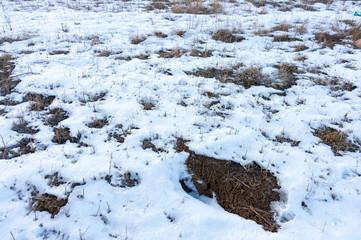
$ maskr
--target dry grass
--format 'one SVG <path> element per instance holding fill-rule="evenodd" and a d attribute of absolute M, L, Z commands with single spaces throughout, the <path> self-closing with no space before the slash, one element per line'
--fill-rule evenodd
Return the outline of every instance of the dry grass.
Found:
<path fill-rule="evenodd" d="M 69 128 L 58 127 L 60 128 L 55 128 L 53 129 L 54 133 L 54 138 L 53 136 L 52 142 L 60 144 L 64 144 L 68 141 L 70 141 L 72 143 L 79 143 L 81 136 L 80 132 L 79 134 L 78 132 L 78 136 L 76 137 L 71 136 L 71 133 Z"/>
<path fill-rule="evenodd" d="M 14 37 L 6 37 L 0 38 L 0 45 L 2 45 L 2 44 L 7 42 L 8 43 L 14 43 L 12 42 L 22 41 L 30 39 L 30 36 L 28 35 L 24 35 L 20 36 L 21 35 Z"/>
<path fill-rule="evenodd" d="M 170 50 L 166 50 L 164 51 L 162 50 L 158 52 L 158 55 L 163 58 L 178 58 L 185 54 L 187 51 L 183 49 L 172 49 Z"/>
<path fill-rule="evenodd" d="M 308 49 L 310 49 L 306 46 L 304 45 L 306 44 L 300 44 L 295 46 L 295 51 L 297 52 L 304 51 Z"/>
<path fill-rule="evenodd" d="M 33 102 L 30 107 L 30 110 L 35 111 L 39 111 L 43 110 L 48 107 L 52 103 L 55 98 L 55 96 L 50 96 L 39 94 L 31 93 L 27 93 L 23 98 L 23 102 L 28 101 L 29 101 Z"/>
<path fill-rule="evenodd" d="M 45 122 L 45 125 L 55 126 L 62 121 L 68 118 L 69 117 L 67 112 L 64 109 L 60 108 L 56 108 L 49 111 L 50 117 L 47 118 Z"/>
<path fill-rule="evenodd" d="M 360 149 L 359 148 L 359 147 L 348 140 L 348 135 L 342 132 L 332 128 L 323 127 L 325 128 L 320 128 L 315 130 L 314 135 L 322 140 L 322 144 L 323 143 L 331 147 L 332 150 L 336 156 L 342 156 L 340 152 L 340 151 L 347 152 L 345 151 L 354 152 Z"/>
<path fill-rule="evenodd" d="M 10 159 L 21 156 L 21 155 L 30 153 L 34 153 L 35 151 L 34 143 L 34 139 L 30 138 L 23 138 L 15 144 L 7 147 L 3 141 L 4 146 L 0 148 L 0 159 Z"/>
<path fill-rule="evenodd" d="M 15 68 L 14 58 L 9 54 L 3 54 L 0 58 L 0 95 L 3 96 L 10 94 L 20 81 L 19 80 L 15 80 L 12 76 L 13 71 Z"/>
<path fill-rule="evenodd" d="M 145 35 L 141 35 L 137 34 L 137 35 L 132 37 L 131 39 L 131 43 L 135 45 L 136 45 L 146 40 L 146 36 Z"/>
<path fill-rule="evenodd" d="M 168 36 L 168 35 L 158 31 L 153 33 L 156 35 L 154 36 L 157 36 L 159 38 L 167 38 Z"/>
<path fill-rule="evenodd" d="M 104 127 L 104 126 L 109 124 L 108 120 L 105 118 L 103 119 L 95 119 L 91 122 L 86 124 L 87 127 L 92 128 L 97 128 L 99 129 Z"/>
<path fill-rule="evenodd" d="M 215 1 L 207 6 L 205 6 L 203 0 L 192 0 L 186 1 L 182 0 L 174 4 L 172 8 L 172 12 L 174 13 L 178 13 L 199 14 L 217 14 L 223 12 L 223 8 L 221 4 L 220 5 L 218 1 Z"/>
<path fill-rule="evenodd" d="M 246 38 L 242 37 L 233 35 L 233 34 L 230 30 L 226 29 L 221 29 L 219 30 L 213 34 L 212 39 L 219 41 L 221 41 L 227 43 L 240 42 L 244 40 Z"/>
<path fill-rule="evenodd" d="M 213 55 L 212 52 L 213 51 L 206 50 L 200 51 L 196 49 L 192 49 L 190 55 L 190 56 L 197 57 L 204 57 L 202 58 L 211 57 Z"/>
<path fill-rule="evenodd" d="M 143 107 L 144 110 L 153 110 L 156 106 L 156 105 L 152 100 L 147 98 L 143 98 L 140 102 L 140 103 Z"/>
<path fill-rule="evenodd" d="M 302 40 L 297 38 L 289 37 L 289 34 L 285 33 L 286 34 L 283 34 L 279 36 L 274 36 L 274 37 L 273 41 L 276 42 L 285 42 L 298 41 L 302 41 Z"/>
<path fill-rule="evenodd" d="M 28 122 L 23 119 L 25 118 L 19 117 L 18 120 L 19 118 L 18 122 L 14 122 L 13 125 L 12 130 L 17 132 L 21 134 L 34 134 L 38 132 L 40 131 L 38 129 L 34 129 L 31 127 L 27 125 L 29 124 Z"/>
<path fill-rule="evenodd" d="M 199 155 L 192 151 L 185 145 L 186 141 L 178 139 L 175 147 L 177 152 L 183 151 L 187 152 L 189 156 L 186 161 L 188 171 L 192 176 L 191 182 L 193 183 L 198 194 L 212 197 L 215 193 L 218 204 L 227 211 L 238 215 L 244 218 L 252 220 L 263 226 L 266 231 L 277 232 L 279 227 L 274 219 L 274 213 L 271 207 L 271 202 L 275 202 L 280 200 L 280 194 L 276 189 L 280 189 L 277 178 L 272 173 L 255 163 L 249 164 L 245 167 L 240 164 L 230 160 L 226 161 L 217 159 L 203 155 Z M 180 182 L 186 192 L 191 192 L 193 188 L 186 185 L 190 182 L 190 179 L 182 179 Z"/>

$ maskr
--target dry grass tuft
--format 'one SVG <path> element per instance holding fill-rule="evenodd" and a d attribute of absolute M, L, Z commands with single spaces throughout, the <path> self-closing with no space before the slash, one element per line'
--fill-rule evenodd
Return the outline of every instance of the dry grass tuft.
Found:
<path fill-rule="evenodd" d="M 14 58 L 9 54 L 3 54 L 0 58 L 0 95 L 3 96 L 10 94 L 20 81 L 18 80 L 14 80 L 12 76 L 11 76 L 15 67 Z"/>
<path fill-rule="evenodd" d="M 274 36 L 274 37 L 273 41 L 276 42 L 285 42 L 298 41 L 302 41 L 301 39 L 290 37 L 289 36 L 286 32 L 285 34 L 283 34 L 279 36 Z"/>
<path fill-rule="evenodd" d="M 56 108 L 49 111 L 50 117 L 47 118 L 45 122 L 45 125 L 55 126 L 59 124 L 58 123 L 68 118 L 69 117 L 67 112 L 64 109 L 60 108 Z"/>
<path fill-rule="evenodd" d="M 240 42 L 244 40 L 246 38 L 242 37 L 233 35 L 231 31 L 227 29 L 221 29 L 219 30 L 213 34 L 212 38 L 215 40 L 220 41 L 227 43 Z"/>
<path fill-rule="evenodd" d="M 43 110 L 51 104 L 55 98 L 55 96 L 50 96 L 39 94 L 31 93 L 27 93 L 23 98 L 23 102 L 28 101 L 29 101 L 33 102 L 30 107 L 30 110 L 34 111 L 38 111 Z"/>
<path fill-rule="evenodd" d="M 204 5 L 203 0 L 183 0 L 174 4 L 172 11 L 174 13 L 178 13 L 199 14 L 217 14 L 223 12 L 223 6 L 217 1 L 215 1 L 208 6 L 208 7 Z"/>
<path fill-rule="evenodd" d="M 341 156 L 343 155 L 338 152 L 340 151 L 347 152 L 345 151 L 354 152 L 360 149 L 359 148 L 359 147 L 348 140 L 348 135 L 340 131 L 334 129 L 332 128 L 324 127 L 315 130 L 314 135 L 322 140 L 322 144 L 323 143 L 329 146 L 330 146 L 336 157 L 337 156 Z"/>
<path fill-rule="evenodd" d="M 99 129 L 104 127 L 104 126 L 109 124 L 108 120 L 105 118 L 103 119 L 95 119 L 91 122 L 86 124 L 87 127 L 92 128 L 97 128 Z"/>
<path fill-rule="evenodd" d="M 131 43 L 135 45 L 136 45 L 146 40 L 146 36 L 144 35 L 138 35 L 137 33 L 137 35 L 131 38 Z"/>
<path fill-rule="evenodd" d="M 183 49 L 172 49 L 170 50 L 166 50 L 164 51 L 162 50 L 158 52 L 158 55 L 163 58 L 178 58 L 185 54 L 187 51 Z"/>
<path fill-rule="evenodd" d="M 143 107 L 144 110 L 153 110 L 156 106 L 154 102 L 150 99 L 146 98 L 143 98 L 140 102 L 140 103 Z"/>
<path fill-rule="evenodd" d="M 280 200 L 278 180 L 272 173 L 255 163 L 245 166 L 230 160 L 226 161 L 202 155 L 197 154 L 189 149 L 185 144 L 185 140 L 178 139 L 175 147 L 177 152 L 184 151 L 189 154 L 186 164 L 189 172 L 192 176 L 191 181 L 200 195 L 205 195 L 212 198 L 215 193 L 218 204 L 227 211 L 238 215 L 244 218 L 252 220 L 263 226 L 266 231 L 277 232 L 279 227 L 274 219 L 274 213 L 271 207 L 271 203 Z M 186 192 L 191 192 L 193 187 L 188 187 L 186 183 L 190 184 L 188 179 L 182 179 L 180 182 Z"/>
<path fill-rule="evenodd" d="M 159 32 L 154 32 L 155 36 L 157 36 L 159 38 L 167 38 L 168 36 L 168 35 L 158 31 Z"/>
<path fill-rule="evenodd" d="M 57 196 L 50 194 L 46 193 L 39 196 L 36 196 L 33 200 L 32 204 L 32 208 L 36 211 L 46 211 L 50 213 L 52 218 L 56 217 L 54 216 L 59 213 L 60 209 L 68 203 L 68 199 L 67 198 L 63 199 L 57 197 Z"/>
<path fill-rule="evenodd" d="M 196 49 L 192 49 L 190 55 L 190 56 L 197 57 L 204 57 L 202 58 L 210 57 L 214 54 L 211 53 L 213 52 L 208 50 L 207 49 L 203 51 L 200 51 Z"/>
<path fill-rule="evenodd" d="M 1 148 L 0 149 L 0 159 L 10 159 L 21 156 L 21 155 L 30 153 L 34 153 L 35 151 L 34 143 L 34 139 L 30 138 L 23 138 L 15 144 L 11 146 L 6 146 L 4 142 L 3 141 L 4 146 Z"/>
<path fill-rule="evenodd" d="M 33 128 L 28 126 L 29 123 L 28 122 L 23 119 L 25 118 L 19 117 L 19 121 L 18 122 L 14 122 L 13 125 L 12 130 L 17 132 L 21 134 L 34 134 L 38 132 L 40 131 L 37 129 L 33 129 Z"/>
<path fill-rule="evenodd" d="M 54 138 L 53 136 L 52 142 L 60 144 L 65 144 L 68 140 L 72 143 L 79 143 L 81 136 L 81 135 L 82 134 L 78 133 L 77 137 L 75 137 L 71 136 L 71 133 L 69 128 L 68 128 L 58 127 L 60 128 L 55 128 L 53 129 L 54 133 Z"/>

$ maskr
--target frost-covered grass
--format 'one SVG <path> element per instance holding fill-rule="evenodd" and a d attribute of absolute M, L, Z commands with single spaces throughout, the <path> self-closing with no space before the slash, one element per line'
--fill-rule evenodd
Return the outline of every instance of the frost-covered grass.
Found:
<path fill-rule="evenodd" d="M 0 231 L 3 239 L 260 239 L 360 239 L 361 197 L 361 67 L 361 50 L 354 47 L 354 41 L 361 38 L 361 17 L 353 17 L 354 11 L 361 11 L 360 1 L 296 0 L 175 1 L 161 0 L 146 1 L 82 0 L 76 1 L 54 0 L 3 0 L 1 4 L 0 25 L 0 190 Z M 223 160 L 231 160 L 244 165 L 255 162 L 277 177 L 282 201 L 273 203 L 274 217 L 280 228 L 277 232 L 268 232 L 255 222 L 227 212 L 218 205 L 216 199 L 184 192 L 179 180 L 190 177 L 185 162 L 189 154 L 175 151 L 174 146 L 178 137 L 190 141 L 186 144 L 196 153 Z"/>

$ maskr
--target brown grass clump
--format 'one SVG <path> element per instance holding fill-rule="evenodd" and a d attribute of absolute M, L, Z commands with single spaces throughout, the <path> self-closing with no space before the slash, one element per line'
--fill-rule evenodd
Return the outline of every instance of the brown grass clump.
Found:
<path fill-rule="evenodd" d="M 221 13 L 223 10 L 223 6 L 216 1 L 210 4 L 209 7 L 204 6 L 203 1 L 201 0 L 190 0 L 188 1 L 181 1 L 177 3 L 173 6 L 172 11 L 174 13 L 178 13 L 199 14 L 214 14 Z"/>
<path fill-rule="evenodd" d="M 178 58 L 185 54 L 187 51 L 183 49 L 172 49 L 170 50 L 166 50 L 164 51 L 162 50 L 158 52 L 158 55 L 163 58 Z"/>
<path fill-rule="evenodd" d="M 60 55 L 61 54 L 66 55 L 70 53 L 70 51 L 68 50 L 54 50 L 50 52 L 49 51 L 49 55 Z"/>
<path fill-rule="evenodd" d="M 196 49 L 192 49 L 190 55 L 190 56 L 197 57 L 202 57 L 204 58 L 213 56 L 212 51 L 207 50 L 201 51 L 200 51 Z"/>
<path fill-rule="evenodd" d="M 14 58 L 9 54 L 3 54 L 0 58 L 0 95 L 3 96 L 10 94 L 20 81 L 18 80 L 14 80 L 12 76 L 11 76 L 15 67 Z"/>
<path fill-rule="evenodd" d="M 0 45 L 1 45 L 6 42 L 11 43 L 18 41 L 22 41 L 30 39 L 30 36 L 26 35 L 21 35 L 23 36 L 18 35 L 20 36 L 12 37 L 6 37 L 0 38 Z"/>
<path fill-rule="evenodd" d="M 6 146 L 4 142 L 3 141 L 4 147 L 0 148 L 0 159 L 11 159 L 20 156 L 24 154 L 33 153 L 35 152 L 35 147 L 33 146 L 34 140 L 34 139 L 30 138 L 24 138 L 15 144 L 11 146 Z"/>
<path fill-rule="evenodd" d="M 332 128 L 324 127 L 315 130 L 314 135 L 322 140 L 322 144 L 323 143 L 329 146 L 330 146 L 335 156 L 342 156 L 339 151 L 340 151 L 347 152 L 345 151 L 354 152 L 360 149 L 359 148 L 359 147 L 348 140 L 348 135 L 342 132 Z"/>
<path fill-rule="evenodd" d="M 233 35 L 231 31 L 227 29 L 220 29 L 215 33 L 213 34 L 212 39 L 219 41 L 221 41 L 227 43 L 240 42 L 244 40 L 246 38 L 242 37 Z"/>
<path fill-rule="evenodd" d="M 192 176 L 192 181 L 197 190 L 200 195 L 205 195 L 209 197 L 213 197 L 213 193 L 215 193 L 218 203 L 221 206 L 227 211 L 238 215 L 244 218 L 252 220 L 263 226 L 266 231 L 277 232 L 279 227 L 274 219 L 275 214 L 271 207 L 272 202 L 280 201 L 279 187 L 277 179 L 272 173 L 258 165 L 257 163 L 249 164 L 245 167 L 240 164 L 233 161 L 221 160 L 206 156 L 197 154 L 189 149 L 185 144 L 185 140 L 178 140 L 176 144 L 177 151 L 185 151 L 190 154 L 186 161 L 188 171 Z M 184 191 L 189 192 L 193 190 L 188 187 Z M 182 186 L 185 185 L 184 179 Z"/>
<path fill-rule="evenodd" d="M 295 51 L 297 52 L 304 51 L 310 48 L 308 48 L 308 47 L 303 44 L 300 44 L 295 46 Z"/>
<path fill-rule="evenodd" d="M 139 184 L 140 181 L 138 173 L 133 174 L 130 172 L 126 172 L 123 174 L 122 174 L 118 172 L 116 174 L 112 175 L 106 175 L 105 180 L 113 187 L 119 187 L 123 188 L 130 187 L 134 187 Z"/>
<path fill-rule="evenodd" d="M 30 110 L 34 111 L 38 111 L 43 110 L 51 104 L 55 98 L 55 96 L 49 96 L 40 94 L 32 93 L 27 93 L 23 98 L 23 102 L 29 101 L 33 102 L 30 107 Z"/>
<path fill-rule="evenodd" d="M 234 75 L 234 71 L 231 69 L 221 69 L 211 68 L 209 69 L 200 69 L 194 72 L 186 72 L 186 74 L 191 75 L 193 75 L 199 77 L 212 78 L 216 78 L 217 80 L 224 81 L 228 79 Z"/>
<path fill-rule="evenodd" d="M 109 123 L 107 119 L 106 118 L 104 119 L 95 119 L 91 122 L 86 124 L 89 128 L 102 128 Z"/>
<path fill-rule="evenodd" d="M 142 35 L 138 35 L 137 33 L 137 35 L 131 38 L 131 43 L 135 45 L 136 45 L 146 40 L 146 36 Z"/>
<path fill-rule="evenodd" d="M 168 36 L 168 35 L 161 32 L 154 32 L 155 36 L 157 36 L 159 38 L 167 38 Z"/>
<path fill-rule="evenodd" d="M 281 81 L 282 81 L 280 86 L 277 88 L 279 89 L 285 88 L 284 89 L 291 87 L 291 86 L 296 84 L 296 82 L 297 78 L 295 74 L 297 74 L 301 73 L 296 65 L 291 64 L 287 63 L 282 63 L 282 64 L 275 66 L 278 70 L 278 76 Z"/>
<path fill-rule="evenodd" d="M 339 44 L 340 45 L 344 44 L 342 40 L 344 36 L 341 34 L 330 34 L 326 32 L 316 33 L 315 37 L 318 43 L 322 44 L 322 48 L 330 47 L 332 50 L 334 46 Z"/>
<path fill-rule="evenodd" d="M 153 110 L 156 106 L 154 102 L 150 99 L 145 98 L 141 100 L 140 103 L 143 107 L 144 110 Z"/>
<path fill-rule="evenodd" d="M 298 41 L 302 41 L 301 39 L 290 37 L 289 36 L 286 32 L 285 34 L 283 34 L 279 36 L 274 36 L 273 39 L 274 37 L 273 41 L 276 42 L 285 42 Z"/>
<path fill-rule="evenodd" d="M 60 108 L 55 108 L 49 111 L 50 117 L 47 118 L 45 122 L 45 125 L 49 125 L 54 126 L 58 125 L 58 123 L 68 118 L 69 117 L 67 112 L 64 109 Z"/>
<path fill-rule="evenodd" d="M 283 135 L 276 136 L 276 139 L 274 140 L 275 142 L 284 143 L 284 142 L 292 144 L 291 145 L 291 147 L 295 147 L 299 146 L 300 142 L 301 141 L 296 141 L 291 139 L 287 137 L 282 134 Z"/>
<path fill-rule="evenodd" d="M 40 131 L 38 129 L 34 129 L 31 127 L 27 125 L 30 124 L 23 119 L 24 118 L 19 118 L 19 120 L 18 122 L 14 122 L 13 125 L 12 130 L 17 132 L 21 134 L 34 134 Z"/>
<path fill-rule="evenodd" d="M 68 140 L 72 143 L 79 143 L 81 136 L 81 135 L 82 134 L 78 133 L 77 137 L 75 137 L 71 136 L 71 133 L 69 128 L 68 128 L 58 127 L 60 128 L 55 128 L 53 129 L 54 133 L 54 138 L 53 136 L 52 142 L 60 144 L 65 144 Z"/>
<path fill-rule="evenodd" d="M 271 32 L 280 31 L 288 32 L 291 26 L 292 25 L 285 23 L 281 23 L 283 24 L 280 24 L 276 26 L 271 29 Z"/>
<path fill-rule="evenodd" d="M 41 195 L 34 198 L 33 206 L 32 206 L 35 211 L 46 211 L 50 213 L 52 218 L 56 217 L 54 216 L 59 213 L 60 209 L 68 203 L 68 199 L 67 198 L 63 199 L 57 197 L 57 196 L 50 194 L 46 193 Z"/>

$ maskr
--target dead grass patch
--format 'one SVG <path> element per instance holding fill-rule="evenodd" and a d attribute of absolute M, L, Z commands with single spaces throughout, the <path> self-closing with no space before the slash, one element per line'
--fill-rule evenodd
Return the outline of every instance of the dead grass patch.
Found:
<path fill-rule="evenodd" d="M 331 147 L 332 150 L 335 156 L 342 156 L 341 152 L 339 151 L 346 152 L 355 152 L 360 149 L 359 148 L 359 147 L 348 140 L 348 135 L 342 132 L 332 128 L 326 127 L 322 127 L 320 128 L 315 130 L 313 135 L 321 139 L 323 143 Z"/>
<path fill-rule="evenodd" d="M 322 44 L 322 48 L 324 48 L 328 47 L 332 49 L 333 49 L 335 45 L 340 45 L 344 44 L 342 40 L 343 40 L 343 35 L 341 34 L 332 34 L 325 32 L 322 32 L 315 34 L 315 38 L 318 43 L 321 44 Z"/>
<path fill-rule="evenodd" d="M 296 141 L 291 139 L 287 137 L 283 134 L 282 134 L 278 136 L 277 135 L 274 141 L 278 143 L 290 143 L 291 145 L 291 147 L 295 147 L 299 146 L 300 142 L 301 141 Z"/>
<path fill-rule="evenodd" d="M 49 51 L 49 55 L 61 55 L 59 54 L 66 55 L 70 53 L 70 51 L 68 50 L 54 50 L 50 52 Z"/>
<path fill-rule="evenodd" d="M 291 25 L 286 23 L 281 23 L 283 24 L 280 24 L 272 28 L 271 27 L 271 32 L 279 31 L 288 32 L 291 27 Z"/>
<path fill-rule="evenodd" d="M 143 107 L 144 110 L 153 110 L 156 106 L 155 102 L 148 98 L 143 98 L 140 102 L 140 103 Z"/>
<path fill-rule="evenodd" d="M 205 195 L 212 198 L 215 192 L 218 204 L 223 207 L 226 211 L 236 214 L 244 218 L 252 220 L 263 226 L 266 231 L 277 232 L 279 227 L 274 219 L 275 212 L 271 208 L 272 202 L 280 201 L 279 187 L 277 179 L 271 172 L 263 168 L 256 163 L 246 165 L 245 167 L 240 164 L 233 161 L 221 160 L 206 156 L 197 154 L 189 149 L 185 144 L 185 140 L 178 140 L 175 147 L 178 151 L 185 151 L 190 154 L 186 161 L 188 171 L 192 176 L 192 181 L 197 190 L 200 195 Z M 188 192 L 193 189 L 188 187 L 184 190 Z M 183 179 L 183 185 L 186 185 Z"/>
<path fill-rule="evenodd" d="M 48 179 L 48 186 L 53 187 L 55 186 L 59 186 L 66 183 L 65 179 L 61 176 L 60 176 L 58 172 L 54 172 L 53 174 L 48 174 L 43 178 Z"/>
<path fill-rule="evenodd" d="M 46 211 L 50 213 L 51 214 L 51 218 L 53 218 L 59 213 L 60 209 L 68 203 L 68 198 L 63 199 L 51 194 L 46 193 L 39 196 L 34 197 L 32 208 L 36 211 Z"/>
<path fill-rule="evenodd" d="M 39 130 L 38 129 L 34 129 L 30 126 L 27 125 L 29 124 L 28 122 L 23 119 L 25 118 L 20 117 L 19 118 L 18 122 L 14 122 L 13 125 L 12 130 L 17 132 L 21 134 L 35 134 L 39 132 Z"/>
<path fill-rule="evenodd" d="M 69 118 L 68 114 L 64 109 L 60 108 L 55 108 L 49 111 L 50 117 L 47 118 L 45 122 L 45 125 L 55 126 L 62 121 L 68 118 Z"/>
<path fill-rule="evenodd" d="M 103 119 L 95 119 L 91 122 L 86 124 L 87 127 L 92 128 L 97 128 L 99 129 L 104 127 L 104 126 L 109 124 L 108 120 L 105 118 Z"/>
<path fill-rule="evenodd" d="M 53 129 L 54 133 L 54 138 L 53 136 L 52 142 L 60 144 L 64 144 L 68 141 L 70 141 L 72 143 L 79 143 L 81 136 L 80 132 L 79 131 L 77 137 L 75 137 L 71 136 L 71 133 L 69 128 L 58 127 L 60 128 L 55 128 Z"/>
<path fill-rule="evenodd" d="M 202 0 L 192 0 L 186 1 L 182 0 L 174 4 L 172 8 L 172 12 L 174 13 L 178 13 L 199 14 L 217 14 L 223 12 L 223 6 L 217 1 L 215 1 L 207 6 L 204 5 L 204 1 Z"/>
<path fill-rule="evenodd" d="M 143 42 L 147 39 L 145 35 L 141 35 L 137 34 L 137 35 L 132 37 L 131 39 L 131 43 L 135 45 L 139 44 L 139 43 Z"/>
<path fill-rule="evenodd" d="M 243 37 L 234 35 L 230 30 L 226 29 L 221 29 L 219 30 L 213 34 L 212 39 L 219 41 L 221 41 L 227 43 L 240 42 L 246 39 Z"/>
<path fill-rule="evenodd" d="M 105 92 L 100 92 L 98 93 L 83 93 L 82 97 L 80 98 L 79 99 L 80 102 L 84 104 L 88 102 L 93 102 L 105 100 L 105 97 L 107 93 Z"/>
<path fill-rule="evenodd" d="M 160 57 L 165 58 L 178 58 L 185 54 L 187 51 L 188 50 L 180 49 L 172 49 L 168 50 L 162 51 L 164 50 L 162 50 L 157 53 Z"/>
<path fill-rule="evenodd" d="M 16 80 L 11 76 L 15 67 L 14 58 L 9 54 L 3 54 L 0 58 L 0 95 L 3 96 L 10 94 L 20 81 L 21 80 Z"/>
<path fill-rule="evenodd" d="M 6 146 L 4 142 L 3 143 L 4 147 L 0 148 L 0 159 L 10 159 L 21 156 L 22 155 L 35 152 L 34 139 L 30 138 L 24 138 L 15 144 L 10 146 Z"/>
<path fill-rule="evenodd" d="M 32 93 L 27 93 L 23 98 L 23 102 L 29 101 L 33 102 L 30 107 L 30 110 L 34 111 L 38 111 L 43 110 L 51 105 L 51 104 L 55 98 L 56 97 L 51 95 L 49 96 L 40 94 Z"/>
<path fill-rule="evenodd" d="M 6 37 L 0 38 L 0 45 L 1 45 L 6 42 L 11 44 L 11 43 L 19 41 L 22 41 L 30 39 L 30 36 L 28 35 L 24 35 L 20 36 L 21 35 L 14 37 Z"/>
<path fill-rule="evenodd" d="M 205 50 L 201 51 L 196 49 L 192 49 L 190 55 L 191 56 L 196 57 L 200 57 L 204 58 L 213 56 L 212 51 L 208 50 Z"/>
<path fill-rule="evenodd" d="M 303 44 L 298 44 L 300 45 L 293 46 L 295 47 L 295 51 L 297 52 L 304 51 L 310 48 L 308 48 L 308 47 Z"/>
<path fill-rule="evenodd" d="M 168 35 L 161 32 L 154 32 L 155 36 L 157 36 L 159 38 L 167 38 L 168 36 Z"/>
<path fill-rule="evenodd" d="M 170 1 L 168 0 L 153 0 L 146 8 L 146 10 L 151 11 L 155 10 L 155 9 L 159 10 L 163 10 L 168 9 L 171 5 Z"/>
<path fill-rule="evenodd" d="M 130 187 L 134 187 L 140 183 L 140 181 L 138 173 L 125 172 L 125 173 L 116 172 L 114 175 L 106 175 L 105 180 L 113 187 L 119 187 L 123 188 Z"/>
<path fill-rule="evenodd" d="M 272 40 L 275 42 L 285 42 L 298 41 L 302 41 L 302 39 L 294 38 L 295 37 L 290 37 L 289 34 L 285 33 L 286 34 L 283 34 L 279 36 L 273 36 L 274 39 Z"/>
<path fill-rule="evenodd" d="M 279 65 L 277 65 L 274 67 L 278 69 L 278 76 L 281 81 L 282 81 L 281 86 L 278 88 L 288 88 L 296 84 L 295 82 L 297 79 L 296 74 L 302 73 L 304 73 L 300 71 L 297 66 L 292 64 L 287 63 L 283 63 Z"/>
<path fill-rule="evenodd" d="M 185 35 L 186 31 L 182 30 L 178 30 L 176 33 L 176 35 L 179 35 L 177 36 L 183 37 Z"/>

